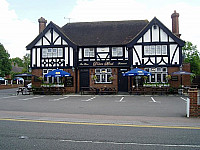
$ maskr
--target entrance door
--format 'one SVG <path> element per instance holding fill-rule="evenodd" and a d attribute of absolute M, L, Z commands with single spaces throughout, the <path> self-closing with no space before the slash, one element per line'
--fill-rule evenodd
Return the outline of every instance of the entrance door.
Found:
<path fill-rule="evenodd" d="M 127 72 L 127 69 L 119 69 L 118 74 L 118 91 L 121 92 L 128 92 L 128 77 L 126 76 L 124 76 L 121 74 Z"/>
<path fill-rule="evenodd" d="M 80 88 L 83 87 L 89 87 L 89 69 L 81 69 L 80 72 Z"/>

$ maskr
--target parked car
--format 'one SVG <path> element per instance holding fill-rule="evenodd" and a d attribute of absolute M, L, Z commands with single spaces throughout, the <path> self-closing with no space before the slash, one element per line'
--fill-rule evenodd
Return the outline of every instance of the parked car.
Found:
<path fill-rule="evenodd" d="M 32 83 L 28 83 L 30 84 L 27 84 L 27 88 L 29 89 L 32 88 Z"/>

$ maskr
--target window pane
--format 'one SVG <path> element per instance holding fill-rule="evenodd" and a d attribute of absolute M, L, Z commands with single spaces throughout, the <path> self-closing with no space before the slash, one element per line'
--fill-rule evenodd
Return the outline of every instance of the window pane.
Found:
<path fill-rule="evenodd" d="M 100 75 L 96 75 L 97 79 L 96 78 L 96 82 L 100 82 Z"/>
<path fill-rule="evenodd" d="M 43 49 L 42 50 L 42 57 L 45 58 L 47 57 L 47 49 L 45 48 Z"/>
<path fill-rule="evenodd" d="M 152 74 L 151 77 L 151 82 L 155 82 L 155 74 Z"/>
<path fill-rule="evenodd" d="M 166 82 L 166 75 L 168 74 L 163 74 L 163 82 Z"/>
<path fill-rule="evenodd" d="M 63 57 L 63 49 L 62 48 L 58 48 L 58 57 Z"/>
<path fill-rule="evenodd" d="M 163 45 L 162 48 L 162 55 L 167 55 L 167 45 Z"/>
<path fill-rule="evenodd" d="M 144 46 L 144 55 L 149 55 L 149 46 Z"/>
<path fill-rule="evenodd" d="M 150 54 L 153 55 L 155 55 L 155 45 L 152 45 L 151 48 Z"/>
<path fill-rule="evenodd" d="M 161 82 L 161 74 L 157 74 L 157 82 Z"/>
<path fill-rule="evenodd" d="M 121 47 L 113 47 L 112 50 L 112 56 L 115 57 L 119 57 L 123 56 L 123 48 Z"/>
<path fill-rule="evenodd" d="M 161 55 L 161 45 L 157 45 L 156 48 L 156 55 Z"/>

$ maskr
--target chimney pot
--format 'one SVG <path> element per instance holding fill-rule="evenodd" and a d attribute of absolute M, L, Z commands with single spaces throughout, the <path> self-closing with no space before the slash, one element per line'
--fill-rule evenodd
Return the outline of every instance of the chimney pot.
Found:
<path fill-rule="evenodd" d="M 46 27 L 47 20 L 46 20 L 42 17 L 38 19 L 39 25 L 39 33 L 41 33 Z"/>
<path fill-rule="evenodd" d="M 175 9 L 174 12 L 171 16 L 172 20 L 172 31 L 176 36 L 180 37 L 182 35 L 180 34 L 179 33 L 179 13 L 175 12 L 177 11 Z"/>

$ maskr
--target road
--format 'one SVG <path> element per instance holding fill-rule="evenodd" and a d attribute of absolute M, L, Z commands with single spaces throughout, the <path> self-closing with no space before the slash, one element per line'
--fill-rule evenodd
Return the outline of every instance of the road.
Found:
<path fill-rule="evenodd" d="M 0 121 L 0 138 L 1 136 L 0 145 L 0 149 L 12 150 L 13 149 L 30 149 L 28 150 L 43 149 L 48 150 L 57 149 L 61 150 L 68 149 L 93 149 L 97 150 L 116 149 L 124 149 L 128 150 L 135 149 L 149 150 L 160 149 L 164 150 L 171 149 L 179 149 L 183 150 L 196 149 L 200 149 L 200 130 L 190 129 L 184 129 L 152 128 L 130 127 L 117 126 L 97 125 L 80 125 L 76 124 L 76 125 L 57 123 L 24 122 L 12 121 Z"/>
<path fill-rule="evenodd" d="M 190 118 L 186 118 L 186 101 L 187 97 L 175 96 L 144 96 L 126 95 L 106 96 L 96 95 L 98 96 L 64 95 L 52 95 L 48 96 L 42 95 L 15 95 L 14 90 L 0 90 L 0 149 L 6 149 L 10 150 L 15 149 L 79 149 L 162 149 L 200 149 L 200 119 Z"/>

